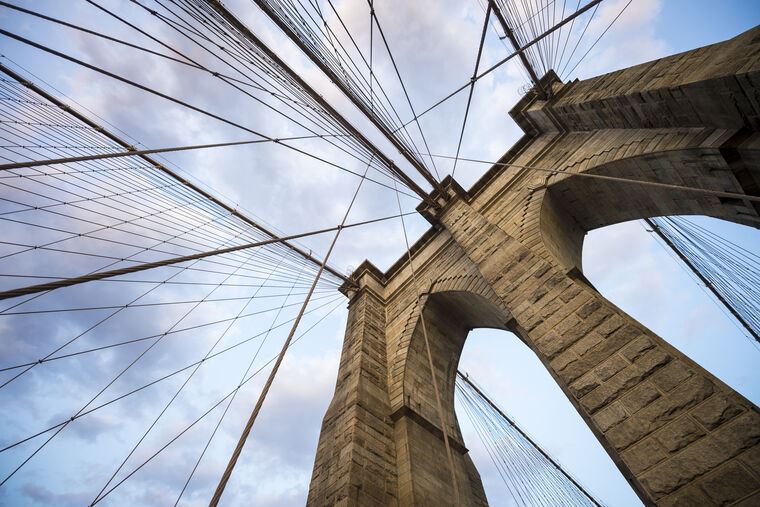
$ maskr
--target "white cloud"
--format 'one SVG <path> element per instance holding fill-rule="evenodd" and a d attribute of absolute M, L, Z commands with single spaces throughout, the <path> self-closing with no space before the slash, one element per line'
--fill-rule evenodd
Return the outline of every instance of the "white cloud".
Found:
<path fill-rule="evenodd" d="M 321 418 L 332 394 L 345 317 L 344 310 L 288 356 L 231 483 L 227 501 L 271 506 L 304 503 Z M 228 198 L 286 232 L 299 232 L 338 223 L 358 179 L 276 145 L 255 145 L 166 156 Z M 80 504 L 91 500 L 92 484 L 101 485 L 183 381 L 185 373 L 76 422 L 62 434 L 60 445 L 39 453 L 0 498 L 0 502 L 17 504 Z M 483 16 L 474 3 L 424 1 L 377 3 L 378 14 L 417 112 L 471 78 Z M 245 139 L 249 134 L 97 75 L 11 44 L 2 51 L 28 66 L 92 110 L 151 147 Z M 15 16 L 11 20 L 17 30 L 133 79 L 271 135 L 282 136 L 301 132 L 286 120 L 255 105 L 251 99 L 211 77 L 90 38 Z M 150 343 L 144 343 L 42 365 L 0 393 L 3 433 L 10 440 L 67 417 Z M 656 326 L 667 325 L 673 307 L 638 305 L 643 292 L 661 300 L 691 301 L 673 288 L 671 272 L 660 272 L 645 238 L 628 224 L 608 232 L 604 246 L 586 253 L 588 275 L 608 287 L 610 299 Z M 477 83 L 461 154 L 493 160 L 521 135 L 506 113 L 518 98 L 523 76 L 512 62 Z M 205 365 L 129 463 L 128 470 L 177 433 L 232 388 L 259 342 L 255 341 Z M 577 75 L 586 76 L 658 57 L 668 51 L 667 38 L 654 29 L 663 4 L 658 0 L 637 0 L 578 69 Z M 113 494 L 113 505 L 172 503 L 220 414 L 215 412 Z M 34 360 L 87 328 L 108 312 L 0 319 L 2 364 Z M 246 0 L 229 4 L 267 43 L 399 163 L 405 164 L 305 56 Z M 103 396 L 102 401 L 198 359 L 217 337 L 218 327 L 169 336 L 137 368 Z M 261 385 L 261 375 L 240 394 L 184 497 L 191 504 L 205 505 Z M 331 263 L 340 269 L 368 258 L 385 269 L 406 250 L 398 219 L 344 232 Z M 183 308 L 128 311 L 85 335 L 71 351 L 163 331 L 181 318 Z M 525 383 L 484 347 L 464 363 L 487 386 L 498 386 L 523 408 L 526 425 L 537 424 L 529 415 L 532 402 L 552 396 Z M 432 152 L 451 156 L 455 150 L 466 99 L 466 91 L 421 119 Z M 158 50 L 166 51 L 88 6 L 50 2 L 34 7 Z M 33 308 L 78 306 L 137 297 L 147 286 L 115 283 L 107 288 L 64 291 L 60 297 L 42 297 Z M 103 2 L 199 60 L 219 68 L 219 62 L 129 2 Z M 351 221 L 397 214 L 395 195 L 390 191 L 367 183 L 351 215 Z M 404 120 L 411 116 L 387 56 L 375 31 L 375 69 Z M 13 266 L 17 272 L 81 272 L 89 262 L 18 255 Z M 342 0 L 335 5 L 363 48 L 369 45 L 367 6 L 361 1 Z M 584 40 L 591 44 L 623 5 L 623 0 L 605 1 Z M 247 320 L 234 328 L 220 346 L 225 346 L 268 327 L 272 314 Z M 320 143 L 303 141 L 298 145 L 358 172 L 364 167 Z M 175 287 L 153 294 L 153 298 L 195 299 L 208 293 L 208 288 Z M 481 69 L 506 55 L 506 49 L 489 31 Z M 229 304 L 203 306 L 201 316 L 209 320 L 230 316 L 240 307 Z M 487 167 L 461 164 L 456 177 L 467 188 Z M 271 336 L 260 357 L 271 358 L 288 329 L 284 326 Z M 406 219 L 411 241 L 423 233 L 429 224 L 417 216 Z M 705 324 L 702 306 L 693 306 L 687 336 Z M 320 256 L 327 249 L 328 236 L 302 240 Z M 554 444 L 553 450 L 571 458 L 577 447 Z M 450 171 L 451 161 L 435 160 L 442 173 Z M 414 200 L 403 198 L 404 210 L 412 209 Z M 16 461 L 8 459 L 2 466 L 3 473 Z M 625 270 L 609 259 L 625 260 Z M 82 481 L 69 480 L 87 470 Z M 199 322 L 193 314 L 183 325 Z M 43 478 L 54 484 L 39 488 Z M 279 322 L 294 314 L 292 307 Z"/>

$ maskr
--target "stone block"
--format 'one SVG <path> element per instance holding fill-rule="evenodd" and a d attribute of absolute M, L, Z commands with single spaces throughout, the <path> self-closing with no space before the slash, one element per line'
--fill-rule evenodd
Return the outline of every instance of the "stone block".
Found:
<path fill-rule="evenodd" d="M 571 314 L 563 320 L 554 328 L 554 332 L 560 335 L 566 336 L 570 330 L 578 326 L 582 323 L 582 319 L 575 314 Z M 573 336 L 574 340 L 580 337 L 578 336 Z"/>
<path fill-rule="evenodd" d="M 724 395 L 716 395 L 700 405 L 693 410 L 692 414 L 697 421 L 709 431 L 717 427 L 743 412 L 744 408 L 734 400 Z"/>
<path fill-rule="evenodd" d="M 638 362 L 625 368 L 615 375 L 602 385 L 586 396 L 581 400 L 581 404 L 592 413 L 611 401 L 621 396 L 628 390 L 639 383 L 659 367 L 669 361 L 670 357 L 658 348 L 649 352 Z"/>
<path fill-rule="evenodd" d="M 744 498 L 733 504 L 733 507 L 757 507 L 760 503 L 760 492 L 756 492 Z"/>
<path fill-rule="evenodd" d="M 653 376 L 652 380 L 660 389 L 667 392 L 674 388 L 693 374 L 693 370 L 691 368 L 681 361 L 672 361 L 672 362 Z"/>
<path fill-rule="evenodd" d="M 599 429 L 603 432 L 605 432 L 611 427 L 623 421 L 627 417 L 627 413 L 620 403 L 612 403 L 607 407 L 595 414 L 592 419 L 596 424 Z"/>
<path fill-rule="evenodd" d="M 564 351 L 572 345 L 575 341 L 553 330 L 548 333 L 537 342 L 538 349 L 545 354 L 547 358 L 551 359 Z"/>
<path fill-rule="evenodd" d="M 641 484 L 653 499 L 657 500 L 673 492 L 680 487 L 688 483 L 691 478 L 686 465 L 682 462 L 671 459 L 659 465 L 647 472 L 640 480 Z"/>
<path fill-rule="evenodd" d="M 662 507 L 713 507 L 714 505 L 711 499 L 697 486 L 686 486 L 671 494 L 661 500 L 658 505 Z"/>
<path fill-rule="evenodd" d="M 582 319 L 586 319 L 594 312 L 598 309 L 602 307 L 601 303 L 597 298 L 583 305 L 576 313 Z"/>
<path fill-rule="evenodd" d="M 724 450 L 732 456 L 734 456 L 760 443 L 760 414 L 754 411 L 748 411 L 737 417 L 729 423 L 722 426 L 713 432 L 712 436 Z"/>
<path fill-rule="evenodd" d="M 594 332 L 592 332 L 587 334 L 582 338 L 577 341 L 573 346 L 573 350 L 579 355 L 583 355 L 590 349 L 601 342 L 604 338 L 600 335 Z"/>
<path fill-rule="evenodd" d="M 612 445 L 619 450 L 626 448 L 651 432 L 663 426 L 712 394 L 714 387 L 710 381 L 702 377 L 696 377 L 667 395 L 661 397 L 646 407 L 642 409 L 633 416 L 610 430 L 606 435 Z"/>
<path fill-rule="evenodd" d="M 569 365 L 577 360 L 577 356 L 572 350 L 568 350 L 556 356 L 550 363 L 550 366 L 554 369 L 560 371 L 565 369 Z"/>
<path fill-rule="evenodd" d="M 651 383 L 647 382 L 637 386 L 622 398 L 621 402 L 625 407 L 629 413 L 633 414 L 655 400 L 660 397 L 660 393 Z"/>
<path fill-rule="evenodd" d="M 589 316 L 584 320 L 584 324 L 589 331 L 595 329 L 599 326 L 605 321 L 613 315 L 613 311 L 608 308 L 603 306 L 603 307 L 597 310 Z"/>
<path fill-rule="evenodd" d="M 620 328 L 624 323 L 623 318 L 618 315 L 613 315 L 607 319 L 603 322 L 597 327 L 596 332 L 603 336 L 608 336 L 612 333 Z"/>
<path fill-rule="evenodd" d="M 725 505 L 741 499 L 751 494 L 760 488 L 760 481 L 751 474 L 738 462 L 731 462 L 724 465 L 701 481 L 700 485 L 702 489 L 709 498 L 718 505 Z"/>
<path fill-rule="evenodd" d="M 581 290 L 577 285 L 572 285 L 564 290 L 559 297 L 563 302 L 567 303 L 580 294 Z"/>
<path fill-rule="evenodd" d="M 659 399 L 641 411 L 642 417 L 649 419 L 651 424 L 664 423 L 673 419 L 691 407 L 699 403 L 710 396 L 714 391 L 714 384 L 706 378 L 700 376 L 691 379 L 668 394 Z"/>
<path fill-rule="evenodd" d="M 587 394 L 600 385 L 600 381 L 595 372 L 589 372 L 589 373 L 578 379 L 569 386 L 571 392 L 576 398 L 580 398 Z"/>
<path fill-rule="evenodd" d="M 637 327 L 629 325 L 625 325 L 613 333 L 606 339 L 588 351 L 583 357 L 584 361 L 594 366 L 602 362 L 641 334 L 641 332 Z"/>
<path fill-rule="evenodd" d="M 656 437 L 666 450 L 672 453 L 677 451 L 705 435 L 705 431 L 687 415 L 681 417 L 676 420 L 669 423 L 657 432 Z"/>
<path fill-rule="evenodd" d="M 754 446 L 747 451 L 741 455 L 739 459 L 743 462 L 748 469 L 753 472 L 756 476 L 760 477 L 760 446 Z"/>
<path fill-rule="evenodd" d="M 627 359 L 632 362 L 654 347 L 654 345 L 648 336 L 641 336 L 626 346 L 621 350 L 621 354 Z"/>
<path fill-rule="evenodd" d="M 599 379 L 606 381 L 630 364 L 619 355 L 613 355 L 613 356 L 597 367 L 595 371 Z"/>
<path fill-rule="evenodd" d="M 560 380 L 566 384 L 569 384 L 589 371 L 589 366 L 583 361 L 576 359 L 569 363 L 560 370 L 555 370 Z"/>
<path fill-rule="evenodd" d="M 634 475 L 638 475 L 648 469 L 665 459 L 668 455 L 667 451 L 664 449 L 656 439 L 650 437 L 635 445 L 621 454 L 621 456 Z"/>

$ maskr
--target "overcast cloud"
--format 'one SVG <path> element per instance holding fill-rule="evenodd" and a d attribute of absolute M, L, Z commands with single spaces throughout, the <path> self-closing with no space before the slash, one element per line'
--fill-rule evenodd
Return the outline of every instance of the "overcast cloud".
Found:
<path fill-rule="evenodd" d="M 584 271 L 604 295 L 755 402 L 760 402 L 757 349 L 638 223 L 626 223 L 590 233 L 584 249 Z M 226 505 L 290 506 L 304 504 L 322 416 L 332 395 L 347 311 L 339 297 L 316 300 L 310 308 L 330 302 L 305 318 L 303 331 L 329 310 L 337 308 L 289 352 L 225 494 Z M 606 505 L 639 505 L 635 495 L 535 357 L 509 333 L 476 330 L 468 342 L 461 363 L 520 424 Z M 229 202 L 287 234 L 338 224 L 357 184 L 356 177 L 274 144 L 168 154 L 165 158 Z M 0 505 L 87 505 L 189 374 L 189 370 L 72 423 L 0 490 Z M 376 8 L 414 106 L 418 112 L 470 79 L 484 15 L 477 1 L 375 1 Z M 250 134 L 4 38 L 1 52 L 149 148 L 248 139 Z M 0 26 L 275 137 L 301 135 L 303 130 L 213 77 L 2 8 Z M 760 10 L 754 1 L 715 2 L 636 0 L 570 77 L 588 77 L 736 35 L 760 21 Z M 41 365 L 0 391 L 0 446 L 67 419 L 145 347 L 135 344 Z M 234 389 L 261 339 L 205 363 L 128 462 L 117 481 Z M 105 499 L 104 505 L 172 505 L 225 407 L 223 403 Z M 478 81 L 461 152 L 467 157 L 496 160 L 522 135 L 507 114 L 526 82 L 515 61 Z M 0 317 L 0 366 L 32 361 L 99 322 L 109 310 Z M 245 302 L 204 304 L 203 311 L 184 317 L 187 306 L 136 308 L 110 319 L 78 340 L 75 351 L 219 319 L 234 318 Z M 224 3 L 312 85 L 406 170 L 410 167 L 318 70 L 249 0 L 231 0 Z M 97 402 L 106 401 L 201 358 L 225 328 L 223 324 L 168 336 Z M 206 505 L 264 380 L 260 374 L 242 388 L 184 495 L 182 505 Z M 384 270 L 406 251 L 398 220 L 344 231 L 330 264 L 344 272 L 367 258 Z M 28 2 L 41 12 L 99 30 L 132 43 L 161 48 L 82 1 L 50 1 Z M 41 298 L 21 308 L 37 309 L 123 303 L 146 290 L 143 284 L 117 284 L 101 290 L 68 289 Z M 466 100 L 464 92 L 420 120 L 432 153 L 454 154 Z M 105 0 L 100 3 L 211 68 L 220 63 L 128 0 Z M 19 255 L 2 267 L 21 273 L 80 273 L 103 263 L 99 260 Z M 357 221 L 398 213 L 394 192 L 366 182 L 348 221 Z M 464 435 L 494 506 L 512 503 L 465 417 L 461 417 Z M 218 347 L 226 347 L 294 317 L 298 306 L 289 306 L 276 319 L 274 311 L 241 320 L 228 331 Z M 333 3 L 363 49 L 369 46 L 368 13 L 364 0 L 341 0 Z M 376 46 L 375 71 L 404 120 L 412 117 L 387 56 Z M 581 55 L 621 10 L 625 0 L 606 0 L 590 25 Z M 208 296 L 209 287 L 172 286 L 159 289 L 143 301 L 194 300 Z M 757 252 L 758 231 L 705 219 L 704 224 Z M 365 167 L 319 141 L 299 141 L 297 145 L 360 173 Z M 42 442 L 42 437 L 0 454 L 0 472 L 4 478 Z M 290 326 L 282 325 L 267 335 L 254 370 L 276 353 Z M 489 67 L 507 53 L 492 29 L 488 33 L 481 68 Z M 488 167 L 460 162 L 455 177 L 467 189 Z M 300 242 L 321 257 L 330 239 L 324 234 Z M 407 220 L 411 241 L 426 231 L 429 223 L 415 215 Z M 223 287 L 213 297 L 249 297 L 250 291 Z M 246 308 L 250 312 L 279 307 L 282 296 Z M 451 160 L 435 160 L 441 176 L 451 172 Z M 412 211 L 418 200 L 402 196 L 403 211 Z M 155 272 L 155 281 L 173 274 L 164 268 Z M 45 241 L 40 231 L 30 242 Z M 286 303 L 297 303 L 302 296 L 291 296 Z"/>

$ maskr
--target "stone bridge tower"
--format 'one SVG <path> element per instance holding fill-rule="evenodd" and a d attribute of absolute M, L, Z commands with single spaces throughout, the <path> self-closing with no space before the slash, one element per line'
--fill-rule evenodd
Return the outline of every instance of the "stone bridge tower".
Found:
<path fill-rule="evenodd" d="M 528 94 L 509 112 L 526 134 L 467 192 L 450 179 L 444 182 L 449 195 L 433 197 L 445 203 L 441 209 L 419 208 L 434 226 L 410 249 L 422 296 L 417 295 L 406 255 L 384 274 L 367 261 L 353 273 L 359 289 L 348 291 L 350 310 L 335 394 L 324 418 L 309 494 L 309 505 L 376 506 L 451 506 L 454 493 L 442 434 L 447 433 L 453 453 L 461 505 L 487 505 L 478 474 L 464 446 L 454 410 L 454 380 L 460 353 L 469 330 L 480 326 L 511 330 L 535 352 L 646 505 L 760 505 L 760 413 L 757 407 L 601 296 L 582 275 L 581 252 L 587 231 L 628 220 L 664 215 L 702 214 L 756 227 L 760 224 L 757 202 L 600 179 L 568 176 L 577 172 L 659 182 L 759 196 L 760 179 L 760 29 L 754 29 L 731 40 L 583 81 L 562 83 L 550 74 L 543 79 L 554 91 L 548 102 Z M 441 427 L 419 317 L 424 316 L 446 423 Z M 534 172 L 521 166 L 556 169 L 560 174 Z"/>

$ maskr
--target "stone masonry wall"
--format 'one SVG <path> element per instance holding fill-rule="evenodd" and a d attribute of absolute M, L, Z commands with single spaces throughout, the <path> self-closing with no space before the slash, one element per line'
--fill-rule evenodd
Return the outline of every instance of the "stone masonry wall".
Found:
<path fill-rule="evenodd" d="M 612 176 L 760 196 L 760 28 L 728 41 L 580 82 L 552 83 L 554 95 L 548 102 L 527 94 L 510 113 L 527 134 L 467 193 L 449 180 L 449 201 L 443 210 L 420 209 L 436 225 L 412 247 L 412 260 L 420 287 L 413 286 L 411 266 L 404 256 L 385 274 L 366 263 L 353 274 L 359 288 L 345 287 L 350 296 L 349 317 L 335 395 L 324 419 L 309 495 L 309 505 L 453 505 L 451 481 L 442 432 L 451 440 L 461 505 L 485 505 L 481 483 L 460 434 L 453 403 L 453 377 L 468 330 L 478 326 L 513 330 L 538 356 L 644 502 L 649 505 L 760 505 L 760 412 L 757 407 L 602 297 L 582 276 L 582 243 L 587 231 L 627 220 L 659 215 L 705 214 L 757 227 L 760 223 L 757 202 L 571 175 L 581 173 Z M 429 325 L 434 368 L 444 406 L 444 425 L 440 424 L 420 329 L 420 314 Z"/>
<path fill-rule="evenodd" d="M 308 500 L 308 505 L 338 505 L 397 506 L 397 493 L 395 445 L 388 398 L 384 332 L 385 328 L 385 310 L 382 300 L 370 289 L 364 289 L 352 302 L 341 358 L 335 394 L 323 421 L 317 453 L 320 458 L 315 464 Z"/>
<path fill-rule="evenodd" d="M 571 400 L 631 483 L 647 503 L 666 505 L 718 505 L 760 494 L 760 480 L 753 459 L 760 451 L 760 413 L 755 406 L 590 289 L 555 270 L 466 204 L 458 201 L 440 218 L 512 311 L 522 338 L 530 345 Z"/>

